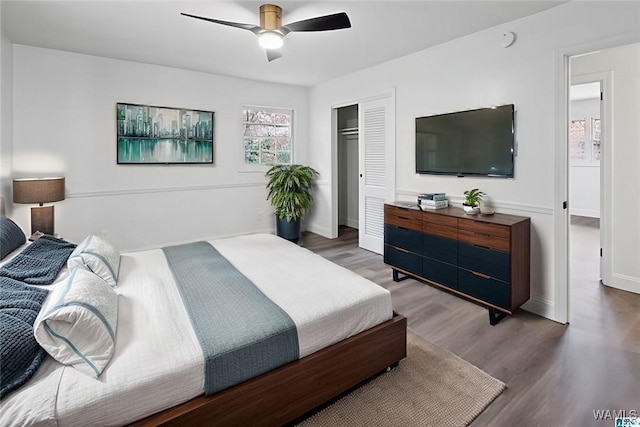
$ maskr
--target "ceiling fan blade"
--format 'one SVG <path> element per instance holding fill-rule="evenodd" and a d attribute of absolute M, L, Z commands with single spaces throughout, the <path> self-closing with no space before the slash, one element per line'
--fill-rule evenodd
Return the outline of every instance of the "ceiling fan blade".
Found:
<path fill-rule="evenodd" d="M 209 18 L 193 15 L 185 13 L 181 13 L 181 15 L 210 22 L 228 26 L 239 28 L 251 31 L 256 34 L 263 29 L 258 26 L 247 24 L 220 20 Z"/>
<path fill-rule="evenodd" d="M 285 25 L 280 29 L 285 29 L 292 32 L 302 32 L 323 31 L 343 29 L 352 27 L 347 14 L 344 12 L 334 14 L 318 17 L 305 20 L 299 21 Z"/>
<path fill-rule="evenodd" d="M 282 57 L 282 50 L 280 49 L 268 49 L 266 50 L 268 61 L 270 62 L 281 57 Z"/>

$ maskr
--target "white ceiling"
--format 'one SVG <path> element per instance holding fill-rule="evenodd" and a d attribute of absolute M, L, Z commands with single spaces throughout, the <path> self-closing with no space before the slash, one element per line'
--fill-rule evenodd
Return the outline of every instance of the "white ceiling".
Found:
<path fill-rule="evenodd" d="M 558 5 L 564 1 L 534 1 L 522 0 L 500 1 L 314 1 L 277 1 L 283 9 L 283 24 L 343 11 L 349 15 L 352 25 L 350 29 L 317 33 L 291 33 L 285 37 L 282 58 L 269 63 L 254 34 L 245 30 L 219 25 L 181 16 L 180 12 L 237 22 L 259 25 L 259 6 L 267 1 L 163 1 L 159 0 L 71 1 L 13 1 L 1 0 L 3 30 L 14 43 L 43 47 L 251 79 L 309 86 L 506 22 L 536 13 Z"/>

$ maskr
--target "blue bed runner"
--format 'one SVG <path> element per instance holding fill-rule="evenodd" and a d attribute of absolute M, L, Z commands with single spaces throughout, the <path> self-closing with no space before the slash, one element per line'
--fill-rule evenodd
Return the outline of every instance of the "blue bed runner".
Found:
<path fill-rule="evenodd" d="M 211 245 L 207 242 L 197 242 L 163 248 L 166 257 L 205 357 L 205 394 L 211 394 L 247 380 L 299 358 L 299 347 L 296 326 L 288 314 L 266 296 Z"/>

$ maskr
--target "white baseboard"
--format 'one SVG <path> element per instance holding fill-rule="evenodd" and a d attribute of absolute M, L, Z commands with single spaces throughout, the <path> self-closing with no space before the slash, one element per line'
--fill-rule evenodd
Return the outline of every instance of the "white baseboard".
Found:
<path fill-rule="evenodd" d="M 600 214 L 599 210 L 595 210 L 581 209 L 574 208 L 570 209 L 570 215 L 583 216 L 583 217 L 600 218 Z"/>
<path fill-rule="evenodd" d="M 347 218 L 346 220 L 345 218 L 344 225 L 345 225 L 352 228 L 359 229 L 359 220 L 357 219 L 353 219 Z"/>
<path fill-rule="evenodd" d="M 309 231 L 319 235 L 326 238 L 331 238 L 331 234 L 330 231 L 327 227 L 320 226 L 316 224 L 308 224 L 305 228 L 306 231 Z"/>
<path fill-rule="evenodd" d="M 640 278 L 624 275 L 615 273 L 612 274 L 612 278 L 615 283 L 605 284 L 607 286 L 638 294 L 640 294 Z"/>
<path fill-rule="evenodd" d="M 527 311 L 549 319 L 554 321 L 558 321 L 555 317 L 555 308 L 553 302 L 547 299 L 541 298 L 543 297 L 532 296 L 526 303 L 521 306 L 521 308 Z"/>

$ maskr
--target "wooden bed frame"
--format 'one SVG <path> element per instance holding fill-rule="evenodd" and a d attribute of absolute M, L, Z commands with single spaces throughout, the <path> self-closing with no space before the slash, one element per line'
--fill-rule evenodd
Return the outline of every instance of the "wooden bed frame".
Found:
<path fill-rule="evenodd" d="M 234 426 L 246 425 L 257 426 L 276 426 L 291 423 L 399 362 L 406 356 L 406 337 L 407 319 L 395 313 L 392 319 L 359 334 L 310 355 L 240 384 L 212 395 L 199 397 L 136 422 L 133 426 L 178 425 L 182 426 L 199 425 Z"/>

